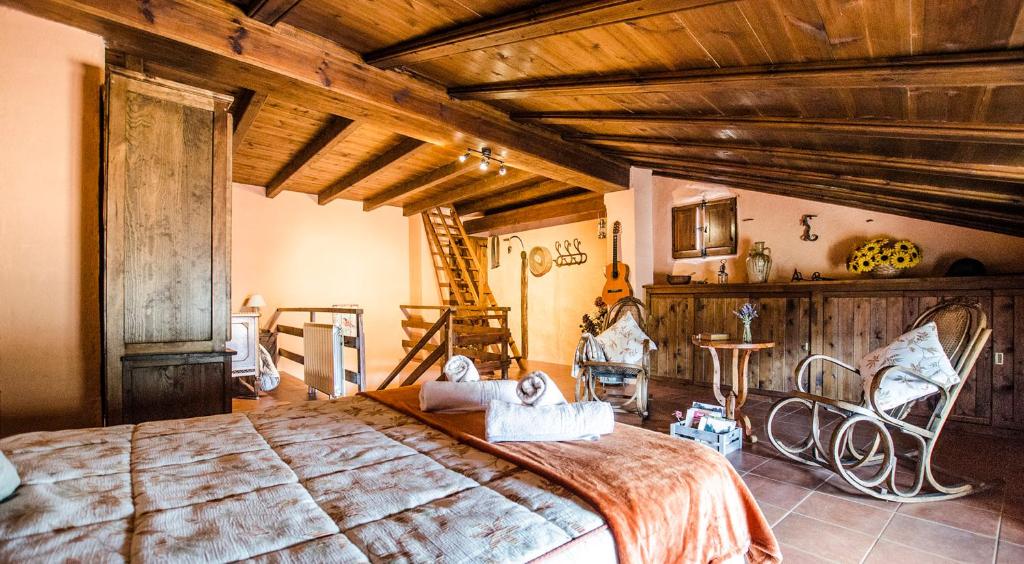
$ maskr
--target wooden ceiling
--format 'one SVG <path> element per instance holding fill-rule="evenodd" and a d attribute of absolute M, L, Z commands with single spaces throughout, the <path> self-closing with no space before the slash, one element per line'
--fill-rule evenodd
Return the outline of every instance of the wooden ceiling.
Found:
<path fill-rule="evenodd" d="M 173 0 L 126 2 L 111 0 L 0 0 L 104 34 L 116 49 L 145 58 L 147 72 L 185 73 L 239 97 L 235 115 L 243 134 L 235 155 L 235 180 L 268 187 L 268 196 L 285 189 L 319 194 L 322 204 L 339 197 L 364 201 L 366 209 L 395 204 L 414 214 L 426 205 L 452 204 L 484 225 L 498 217 L 525 220 L 516 208 L 548 209 L 592 199 L 588 194 L 621 188 L 628 179 L 627 163 L 652 168 L 659 174 L 860 207 L 1024 236 L 1024 0 L 474 0 L 234 0 Z M 506 156 L 515 173 L 501 178 L 460 169 L 455 158 L 466 148 L 487 146 Z"/>

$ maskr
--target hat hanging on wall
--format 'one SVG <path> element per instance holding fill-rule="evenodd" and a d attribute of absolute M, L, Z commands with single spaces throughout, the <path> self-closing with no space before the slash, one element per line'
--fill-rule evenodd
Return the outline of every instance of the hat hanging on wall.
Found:
<path fill-rule="evenodd" d="M 529 251 L 529 267 L 532 274 L 537 277 L 542 276 L 551 270 L 553 262 L 550 251 L 546 247 L 536 246 Z"/>

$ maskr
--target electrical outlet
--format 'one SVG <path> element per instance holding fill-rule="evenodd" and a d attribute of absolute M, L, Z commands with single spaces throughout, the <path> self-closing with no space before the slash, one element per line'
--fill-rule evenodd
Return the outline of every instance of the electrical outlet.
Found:
<path fill-rule="evenodd" d="M 1000 352 L 996 352 L 995 354 L 994 352 L 994 364 L 997 365 L 1003 365 L 1004 363 L 1004 353 Z"/>

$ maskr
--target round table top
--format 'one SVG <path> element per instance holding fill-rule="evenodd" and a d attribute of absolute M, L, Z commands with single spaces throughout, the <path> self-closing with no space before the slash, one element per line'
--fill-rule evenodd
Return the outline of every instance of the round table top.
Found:
<path fill-rule="evenodd" d="M 771 348 L 775 346 L 775 343 L 770 341 L 758 341 L 747 343 L 736 340 L 703 340 L 695 337 L 692 339 L 694 345 L 704 348 L 727 349 L 741 349 L 758 350 Z"/>

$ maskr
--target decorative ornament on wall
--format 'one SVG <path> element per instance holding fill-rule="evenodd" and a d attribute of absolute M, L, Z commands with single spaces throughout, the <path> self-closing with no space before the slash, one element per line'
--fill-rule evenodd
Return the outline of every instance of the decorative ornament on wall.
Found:
<path fill-rule="evenodd" d="M 811 214 L 806 214 L 801 217 L 801 225 L 805 228 L 800 238 L 801 240 L 811 242 L 818 240 L 819 236 L 811 232 L 811 226 L 810 221 L 818 216 Z"/>
<path fill-rule="evenodd" d="M 537 277 L 542 276 L 550 271 L 553 263 L 551 253 L 546 247 L 540 246 L 534 246 L 529 253 L 529 267 L 531 274 Z"/>
<path fill-rule="evenodd" d="M 607 218 L 598 218 L 598 239 L 607 239 Z"/>
<path fill-rule="evenodd" d="M 880 237 L 865 242 L 856 248 L 847 259 L 847 269 L 852 272 L 859 273 L 869 273 L 876 278 L 896 278 L 905 270 L 918 265 L 922 258 L 923 254 L 915 244 L 908 240 L 898 240 L 894 242 L 887 238 Z"/>

